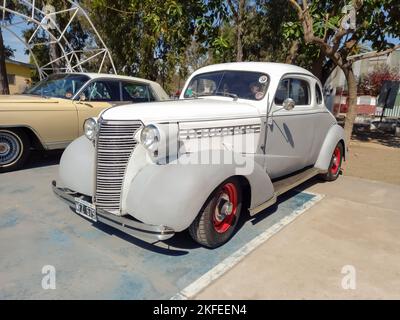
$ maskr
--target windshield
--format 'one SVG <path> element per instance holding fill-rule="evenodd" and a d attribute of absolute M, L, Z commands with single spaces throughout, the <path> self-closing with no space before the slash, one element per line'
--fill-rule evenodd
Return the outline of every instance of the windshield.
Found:
<path fill-rule="evenodd" d="M 196 76 L 192 79 L 185 92 L 184 97 L 188 98 L 206 96 L 229 96 L 229 97 L 252 100 L 259 100 L 263 99 L 267 90 L 269 79 L 266 74 L 256 72 L 238 71 L 220 71 L 216 72 L 207 73 Z"/>
<path fill-rule="evenodd" d="M 40 82 L 30 89 L 25 92 L 27 94 L 51 97 L 71 99 L 90 78 L 88 76 L 76 74 L 53 74 L 44 80 Z"/>

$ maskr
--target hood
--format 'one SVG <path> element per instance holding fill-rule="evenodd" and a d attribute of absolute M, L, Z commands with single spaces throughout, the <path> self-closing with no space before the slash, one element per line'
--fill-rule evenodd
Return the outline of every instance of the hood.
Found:
<path fill-rule="evenodd" d="M 145 124 L 152 122 L 162 123 L 163 122 L 175 122 L 230 119 L 241 118 L 250 118 L 259 117 L 259 113 L 257 108 L 249 104 L 238 101 L 224 101 L 220 99 L 188 99 L 184 100 L 180 100 L 160 102 L 134 104 L 109 108 L 102 114 L 102 118 L 108 120 L 140 120 Z"/>
<path fill-rule="evenodd" d="M 37 96 L 29 95 L 0 95 L 0 111 L 11 110 L 17 110 L 22 111 L 34 108 L 41 108 L 48 104 L 59 103 L 59 99 L 55 98 L 49 98 Z"/>

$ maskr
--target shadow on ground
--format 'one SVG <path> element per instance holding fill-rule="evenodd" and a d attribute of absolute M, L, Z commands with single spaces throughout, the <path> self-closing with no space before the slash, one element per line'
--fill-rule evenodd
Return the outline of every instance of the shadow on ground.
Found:
<path fill-rule="evenodd" d="M 378 131 L 374 132 L 364 131 L 357 131 L 352 134 L 352 139 L 356 141 L 367 142 L 374 142 L 390 147 L 400 148 L 400 137 L 396 137 L 393 133 L 389 133 Z"/>
<path fill-rule="evenodd" d="M 23 169 L 30 169 L 43 167 L 55 165 L 58 165 L 60 161 L 61 156 L 63 152 L 63 150 L 41 151 L 36 151 L 36 150 L 31 152 L 29 159 L 25 165 Z"/>
<path fill-rule="evenodd" d="M 172 238 L 167 240 L 150 243 L 148 241 L 137 238 L 118 230 L 103 224 L 94 224 L 98 229 L 106 233 L 114 235 L 127 242 L 142 248 L 159 254 L 170 256 L 183 256 L 189 254 L 191 250 L 200 248 L 201 246 L 192 240 L 188 231 L 179 232 Z M 326 183 L 317 177 L 315 177 L 299 186 L 295 189 L 288 192 L 278 197 L 277 202 L 263 211 L 254 216 L 250 216 L 249 212 L 245 209 L 241 214 L 238 226 L 232 238 L 234 238 L 236 234 L 240 232 L 243 227 L 249 222 L 254 226 L 260 224 L 266 219 L 270 217 L 278 211 L 280 205 L 302 193 L 303 191 L 317 183 Z"/>

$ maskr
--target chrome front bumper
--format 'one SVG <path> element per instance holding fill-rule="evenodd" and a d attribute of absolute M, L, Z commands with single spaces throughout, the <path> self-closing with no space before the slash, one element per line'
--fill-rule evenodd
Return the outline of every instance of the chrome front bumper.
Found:
<path fill-rule="evenodd" d="M 105 224 L 121 231 L 128 234 L 141 239 L 156 240 L 165 240 L 173 237 L 175 233 L 172 229 L 165 226 L 157 226 L 149 225 L 136 221 L 122 217 L 114 215 L 104 210 L 100 209 L 96 209 L 97 219 L 98 222 Z M 75 207 L 75 196 L 78 196 L 71 191 L 61 188 L 57 187 L 56 181 L 52 181 L 52 186 L 54 193 L 71 207 Z"/>

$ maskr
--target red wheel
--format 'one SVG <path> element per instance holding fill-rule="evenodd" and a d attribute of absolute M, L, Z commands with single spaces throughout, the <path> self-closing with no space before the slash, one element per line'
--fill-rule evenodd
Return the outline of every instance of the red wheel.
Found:
<path fill-rule="evenodd" d="M 238 197 L 236 185 L 232 183 L 227 183 L 223 185 L 214 209 L 213 222 L 215 230 L 219 233 L 224 233 L 231 227 L 233 222 L 234 222 L 237 211 L 237 204 Z"/>
<path fill-rule="evenodd" d="M 189 232 L 195 241 L 207 247 L 214 248 L 219 246 L 228 241 L 235 231 L 241 210 L 241 189 L 237 179 L 231 178 L 220 185 L 211 195 L 205 204 L 202 210 L 189 228 Z"/>
<path fill-rule="evenodd" d="M 341 166 L 343 158 L 343 147 L 342 143 L 338 143 L 334 150 L 328 170 L 328 172 L 322 176 L 324 180 L 329 181 L 333 181 L 337 179 L 339 175 L 341 170 Z"/>
<path fill-rule="evenodd" d="M 339 171 L 341 164 L 342 157 L 341 150 L 340 146 L 338 144 L 335 149 L 332 157 L 331 166 L 329 170 L 330 170 L 333 175 L 337 175 L 337 174 Z"/>

